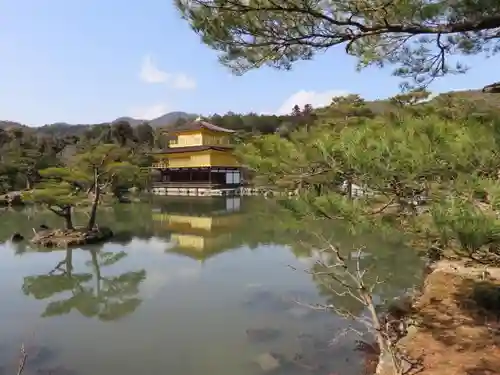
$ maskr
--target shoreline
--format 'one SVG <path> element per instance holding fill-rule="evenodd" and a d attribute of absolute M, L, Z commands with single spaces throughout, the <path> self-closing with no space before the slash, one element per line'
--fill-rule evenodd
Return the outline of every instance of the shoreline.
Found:
<path fill-rule="evenodd" d="M 410 321 L 406 335 L 397 341 L 396 347 L 400 353 L 417 363 L 416 365 L 404 364 L 405 374 L 438 375 L 491 375 L 499 373 L 500 365 L 500 268 L 488 267 L 467 266 L 467 262 L 460 260 L 454 261 L 442 260 L 432 264 L 430 272 L 425 276 L 420 292 L 412 299 L 412 313 L 405 319 Z M 376 375 L 394 375 L 383 367 L 383 359 L 379 358 Z"/>

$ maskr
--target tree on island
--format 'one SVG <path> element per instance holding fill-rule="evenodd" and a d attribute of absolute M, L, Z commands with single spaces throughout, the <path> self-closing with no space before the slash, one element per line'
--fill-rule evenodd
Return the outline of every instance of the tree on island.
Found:
<path fill-rule="evenodd" d="M 448 1 L 409 0 L 383 1 L 360 0 L 265 0 L 236 1 L 215 0 L 176 0 L 177 7 L 195 32 L 201 36 L 204 43 L 221 53 L 220 60 L 238 74 L 266 65 L 281 69 L 290 69 L 297 60 L 310 60 L 318 53 L 339 45 L 344 46 L 346 53 L 357 58 L 359 68 L 371 66 L 383 67 L 388 64 L 395 65 L 394 74 L 408 80 L 407 84 L 422 86 L 443 75 L 466 72 L 466 67 L 450 57 L 454 55 L 491 54 L 498 52 L 500 37 L 500 3 L 489 0 L 470 1 L 466 0 Z"/>
<path fill-rule="evenodd" d="M 25 193 L 25 197 L 33 202 L 45 205 L 53 212 L 65 220 L 65 226 L 67 230 L 74 230 L 73 211 L 76 206 L 90 206 L 89 219 L 83 230 L 89 232 L 95 229 L 98 207 L 102 200 L 103 193 L 109 189 L 113 190 L 129 181 L 134 181 L 140 173 L 140 169 L 128 161 L 129 156 L 126 149 L 113 144 L 102 144 L 84 152 L 78 153 L 67 167 L 53 167 L 39 171 L 42 180 L 32 191 Z"/>
<path fill-rule="evenodd" d="M 64 220 L 65 229 L 70 230 L 74 230 L 73 215 L 73 210 L 76 205 L 80 204 L 84 201 L 85 197 L 80 189 L 76 188 L 73 183 L 65 179 L 71 176 L 71 171 L 63 168 L 52 168 L 40 171 L 41 177 L 46 180 L 38 184 L 34 190 L 24 194 L 24 199 L 31 201 L 34 203 L 44 205 L 51 211 Z"/>
<path fill-rule="evenodd" d="M 101 196 L 104 191 L 111 187 L 123 178 L 132 178 L 141 172 L 138 167 L 130 163 L 129 158 L 128 149 L 120 147 L 114 144 L 103 144 L 89 150 L 76 156 L 74 163 L 81 177 L 81 183 L 82 181 L 92 201 L 91 209 L 89 219 L 87 226 L 87 230 L 91 230 L 95 227 L 98 206 L 101 200 Z"/>

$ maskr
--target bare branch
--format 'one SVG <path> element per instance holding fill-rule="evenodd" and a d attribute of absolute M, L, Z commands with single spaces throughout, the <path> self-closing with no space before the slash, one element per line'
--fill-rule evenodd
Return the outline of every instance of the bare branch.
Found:
<path fill-rule="evenodd" d="M 27 354 L 24 347 L 24 344 L 21 344 L 20 353 L 20 358 L 17 373 L 17 375 L 22 375 L 23 372 L 25 367 L 28 355 Z"/>

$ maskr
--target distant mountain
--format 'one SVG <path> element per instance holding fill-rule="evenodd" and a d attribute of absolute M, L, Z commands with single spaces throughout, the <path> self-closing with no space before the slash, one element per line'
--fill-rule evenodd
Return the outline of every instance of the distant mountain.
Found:
<path fill-rule="evenodd" d="M 175 122 L 181 119 L 194 119 L 198 116 L 195 114 L 189 114 L 185 112 L 182 112 L 178 111 L 176 112 L 171 112 L 157 118 L 148 122 L 153 128 L 167 127 L 175 124 Z"/>
<path fill-rule="evenodd" d="M 111 124 L 123 121 L 127 122 L 133 127 L 135 127 L 144 122 L 146 121 L 144 120 L 135 119 L 131 117 L 122 117 L 118 118 L 111 122 L 113 123 Z"/>
<path fill-rule="evenodd" d="M 194 114 L 189 114 L 185 112 L 179 111 L 171 112 L 166 114 L 152 120 L 142 120 L 136 119 L 129 117 L 121 117 L 111 122 L 114 123 L 121 121 L 125 121 L 129 123 L 133 127 L 137 126 L 142 123 L 147 122 L 151 127 L 155 128 L 168 127 L 175 124 L 178 120 L 183 119 L 193 119 L 198 116 Z"/>
<path fill-rule="evenodd" d="M 154 128 L 167 128 L 171 126 L 175 126 L 176 122 L 181 119 L 195 119 L 198 115 L 179 111 L 170 112 L 152 120 L 142 120 L 129 117 L 120 117 L 110 122 L 97 124 L 70 124 L 62 122 L 46 125 L 39 127 L 27 127 L 36 134 L 45 135 L 69 136 L 82 134 L 85 130 L 92 126 L 107 125 L 115 123 L 119 121 L 127 121 L 133 128 L 144 122 L 148 123 Z M 500 113 L 500 94 L 494 94 L 500 91 L 500 82 L 478 90 L 467 90 L 443 93 L 436 95 L 430 101 L 438 102 L 446 97 L 452 97 L 459 98 L 465 102 L 471 104 L 480 112 L 494 111 Z M 392 109 L 393 104 L 388 100 L 376 100 L 372 101 L 367 101 L 367 105 L 376 113 L 387 111 Z M 14 121 L 4 121 L 0 120 L 0 129 L 19 128 L 28 128 L 24 125 Z M 321 112 L 328 111 L 328 107 L 316 109 Z"/>
<path fill-rule="evenodd" d="M 21 124 L 16 122 L 10 121 L 4 121 L 0 120 L 0 129 L 18 128 L 23 127 L 25 126 Z"/>
<path fill-rule="evenodd" d="M 39 127 L 28 127 L 36 133 L 46 135 L 70 136 L 82 134 L 85 130 L 92 126 L 100 126 L 107 125 L 110 123 L 83 124 L 70 124 L 62 122 L 45 125 Z M 111 121 L 111 124 L 121 121 L 127 121 L 133 128 L 145 122 L 149 123 L 153 128 L 157 128 L 173 126 L 179 119 L 194 119 L 197 115 L 179 111 L 171 112 L 152 120 L 142 120 L 129 117 L 121 117 Z M 0 129 L 21 128 L 26 128 L 27 126 L 17 122 L 11 121 L 0 121 Z"/>

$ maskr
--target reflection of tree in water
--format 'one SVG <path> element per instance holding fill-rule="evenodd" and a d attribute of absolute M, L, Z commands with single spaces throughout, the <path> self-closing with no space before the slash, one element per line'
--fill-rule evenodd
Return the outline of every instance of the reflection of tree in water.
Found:
<path fill-rule="evenodd" d="M 329 242 L 339 247 L 344 256 L 348 256 L 351 271 L 356 269 L 356 249 L 363 247 L 364 249 L 359 260 L 360 269 L 365 271 L 365 278 L 367 285 L 375 285 L 373 294 L 383 302 L 400 296 L 407 290 L 419 283 L 422 269 L 422 261 L 414 250 L 404 246 L 401 240 L 401 235 L 395 233 L 389 238 L 383 236 L 379 233 L 366 229 L 357 228 L 355 234 L 344 223 L 330 220 L 311 220 L 296 217 L 292 214 L 281 209 L 277 205 L 266 210 L 261 210 L 260 214 L 263 218 L 259 221 L 266 224 L 273 228 L 272 237 L 282 240 L 281 244 L 288 244 L 296 257 L 300 258 L 318 256 L 317 249 L 325 249 Z M 320 295 L 325 298 L 326 302 L 355 315 L 360 315 L 364 310 L 363 305 L 354 298 L 346 294 L 346 290 L 333 280 L 327 273 L 334 271 L 339 276 L 339 267 L 334 268 L 335 260 L 330 250 L 322 250 L 321 255 L 321 262 L 313 264 L 309 271 Z M 272 216 L 272 224 L 269 218 L 265 220 L 265 216 Z M 348 281 L 349 277 L 343 277 L 342 281 Z"/>
<path fill-rule="evenodd" d="M 189 256 L 204 259 L 243 246 L 247 246 L 252 249 L 268 244 L 289 246 L 298 258 L 311 257 L 312 249 L 324 246 L 314 242 L 313 233 L 319 232 L 341 244 L 345 250 L 351 250 L 357 246 L 370 244 L 371 248 L 366 249 L 370 256 L 361 259 L 361 267 L 370 267 L 367 275 L 368 279 L 374 281 L 376 276 L 388 282 L 377 287 L 376 294 L 383 298 L 388 298 L 399 295 L 401 291 L 412 286 L 419 267 L 419 259 L 413 251 L 402 246 L 388 243 L 378 235 L 359 233 L 353 236 L 338 222 L 327 221 L 322 224 L 317 221 L 310 223 L 298 219 L 271 200 L 266 200 L 248 197 L 243 200 L 240 209 L 228 212 L 228 216 L 237 214 L 240 219 L 228 228 L 212 229 L 213 234 L 222 235 L 221 240 L 203 251 L 195 250 L 189 252 Z M 164 210 L 168 213 L 185 211 L 192 216 L 202 215 L 215 216 L 215 211 L 222 211 L 226 206 L 225 199 L 207 200 L 207 204 L 200 208 L 201 200 L 194 200 L 195 204 L 187 204 L 185 200 L 171 199 L 167 205 L 155 202 L 134 204 L 114 205 L 111 209 L 103 210 L 100 220 L 103 225 L 110 223 L 115 235 L 111 242 L 126 245 L 135 238 L 148 239 L 154 236 L 169 238 L 172 232 L 167 228 L 155 224 L 154 213 Z M 51 274 L 29 278 L 25 281 L 26 287 L 44 289 L 39 295 L 50 293 L 45 299 L 59 292 L 57 288 L 73 293 L 69 307 L 83 309 L 83 306 L 89 308 L 91 316 L 97 316 L 100 312 L 96 312 L 88 306 L 99 306 L 98 311 L 104 308 L 103 303 L 98 301 L 109 297 L 105 289 L 118 293 L 130 293 L 135 280 L 134 275 L 129 273 L 113 279 L 100 277 L 100 269 L 93 265 L 105 266 L 107 256 L 100 252 L 94 252 L 90 263 L 94 269 L 93 276 L 89 273 L 74 273 L 65 266 L 61 266 Z M 357 312 L 361 307 L 349 297 L 334 295 L 326 279 L 320 280 L 316 277 L 315 282 L 321 294 L 331 302 Z M 25 243 L 15 245 L 16 254 L 26 251 Z M 22 233 L 29 233 L 38 222 L 25 224 L 26 230 Z M 88 286 L 91 282 L 88 277 L 95 278 L 98 283 L 89 290 Z M 27 293 L 39 298 L 37 293 L 27 289 Z M 37 216 L 39 223 L 52 224 Z M 112 283 L 124 286 L 121 290 L 114 291 L 118 287 Z M 140 274 L 136 273 L 135 277 L 140 278 Z M 56 303 L 55 307 L 64 308 Z M 188 251 L 181 249 L 184 254 Z"/>
<path fill-rule="evenodd" d="M 96 317 L 104 322 L 119 319 L 134 312 L 142 301 L 137 296 L 139 292 L 139 286 L 146 276 L 145 270 L 127 272 L 116 276 L 103 276 L 101 268 L 115 264 L 126 256 L 126 252 L 117 252 L 117 253 L 93 250 L 88 250 L 92 259 L 86 263 L 94 270 L 91 272 L 74 273 L 72 259 L 73 249 L 67 249 L 65 259 L 58 263 L 55 268 L 46 275 L 29 276 L 24 278 L 22 289 L 26 295 L 31 295 L 37 299 L 43 299 L 50 298 L 60 293 L 66 292 L 72 294 L 68 298 L 50 302 L 41 316 L 46 317 L 68 314 L 74 309 L 84 316 L 89 317 Z"/>
<path fill-rule="evenodd" d="M 357 267 L 356 263 L 359 262 L 359 269 L 365 272 L 364 279 L 368 286 L 374 286 L 373 295 L 380 298 L 380 305 L 399 297 L 418 283 L 420 275 L 420 260 L 411 250 L 395 249 L 388 246 L 377 246 L 376 250 L 366 253 L 358 260 L 353 252 L 349 255 L 350 272 L 355 272 Z M 327 251 L 321 262 L 314 264 L 311 270 L 312 277 L 316 284 L 320 295 L 326 298 L 327 302 L 354 315 L 359 316 L 364 310 L 363 305 L 358 301 L 346 293 L 346 288 L 339 285 L 328 273 L 335 272 L 336 276 L 348 285 L 354 283 L 339 267 L 335 267 L 335 261 L 333 256 L 328 256 Z"/>
<path fill-rule="evenodd" d="M 124 204 L 118 204 L 113 206 L 113 209 L 108 212 L 107 215 L 102 215 L 101 222 L 113 229 L 114 235 L 113 242 L 118 242 L 120 239 L 125 240 L 127 235 L 131 238 L 149 239 L 153 236 L 158 236 L 160 237 L 166 233 L 158 231 L 153 218 L 153 206 L 146 202 L 142 203 Z"/>
<path fill-rule="evenodd" d="M 287 212 L 276 205 L 270 200 L 248 198 L 252 203 L 247 205 L 246 210 L 242 211 L 243 219 L 240 225 L 232 231 L 233 236 L 239 240 L 238 246 L 246 245 L 251 249 L 255 249 L 263 245 L 269 245 L 269 244 L 295 247 L 297 244 L 297 232 L 294 228 L 288 227 L 289 221 L 287 217 Z"/>

